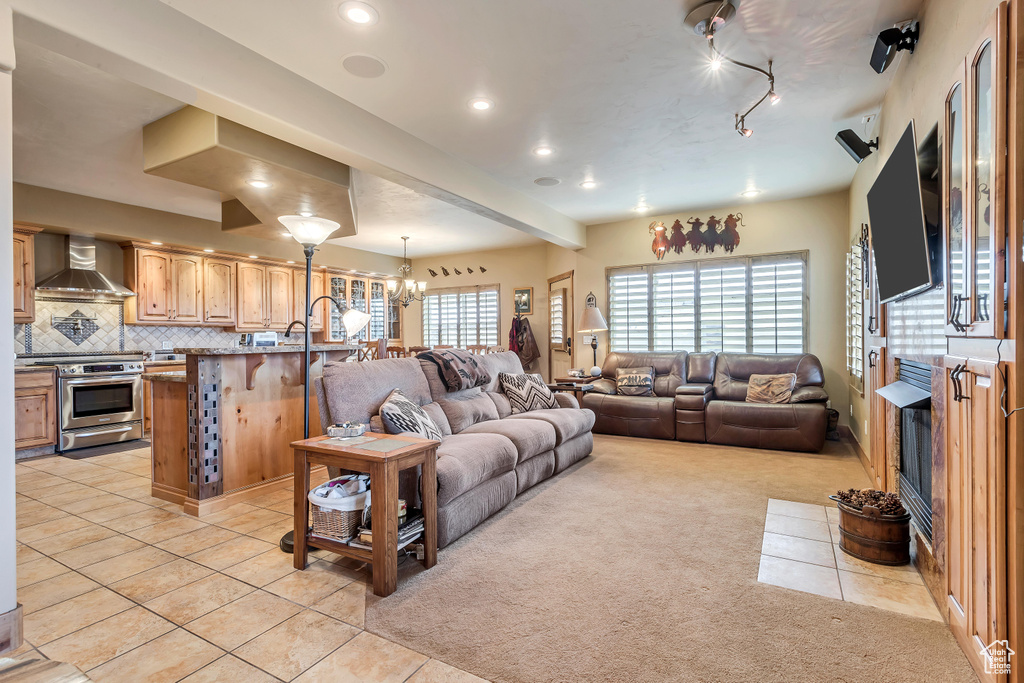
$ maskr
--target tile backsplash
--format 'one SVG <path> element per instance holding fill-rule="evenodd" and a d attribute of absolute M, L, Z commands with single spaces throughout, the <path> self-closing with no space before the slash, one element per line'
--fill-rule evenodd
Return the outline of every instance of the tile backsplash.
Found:
<path fill-rule="evenodd" d="M 239 336 L 219 328 L 198 327 L 125 325 L 122 300 L 36 296 L 36 319 L 34 323 L 14 325 L 15 349 L 17 354 L 51 354 L 138 351 L 159 351 L 163 342 L 169 342 L 172 347 L 215 347 L 232 346 Z"/>

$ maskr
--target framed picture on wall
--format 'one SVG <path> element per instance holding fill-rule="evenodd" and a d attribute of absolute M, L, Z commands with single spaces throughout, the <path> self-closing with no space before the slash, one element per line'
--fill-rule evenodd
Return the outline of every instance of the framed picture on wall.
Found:
<path fill-rule="evenodd" d="M 516 287 L 514 290 L 515 314 L 530 315 L 533 313 L 533 287 Z"/>

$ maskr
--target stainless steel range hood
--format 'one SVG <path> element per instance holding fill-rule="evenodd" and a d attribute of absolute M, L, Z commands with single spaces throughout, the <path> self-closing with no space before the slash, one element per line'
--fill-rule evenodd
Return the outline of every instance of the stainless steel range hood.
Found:
<path fill-rule="evenodd" d="M 36 284 L 36 290 L 53 293 L 62 293 L 79 295 L 112 296 L 124 297 L 136 295 L 131 290 L 96 271 L 95 240 L 81 236 L 67 235 L 65 239 L 65 268 L 56 274 Z"/>

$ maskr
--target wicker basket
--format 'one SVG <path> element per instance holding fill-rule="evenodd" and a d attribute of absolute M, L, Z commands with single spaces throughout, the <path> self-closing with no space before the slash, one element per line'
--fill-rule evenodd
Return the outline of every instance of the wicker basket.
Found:
<path fill-rule="evenodd" d="M 343 498 L 322 498 L 317 496 L 311 491 L 308 495 L 308 499 L 311 509 L 311 523 L 313 535 L 343 542 L 347 541 L 356 535 L 362 522 L 363 512 L 368 492 Z"/>

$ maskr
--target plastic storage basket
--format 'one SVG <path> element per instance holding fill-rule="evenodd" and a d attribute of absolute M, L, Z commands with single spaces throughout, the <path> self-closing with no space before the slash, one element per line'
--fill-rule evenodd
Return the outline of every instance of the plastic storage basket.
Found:
<path fill-rule="evenodd" d="M 343 542 L 347 541 L 356 535 L 362 522 L 364 508 L 369 491 L 362 493 L 342 498 L 325 498 L 316 496 L 312 490 L 308 495 L 308 499 L 311 505 L 311 522 L 313 535 Z"/>

